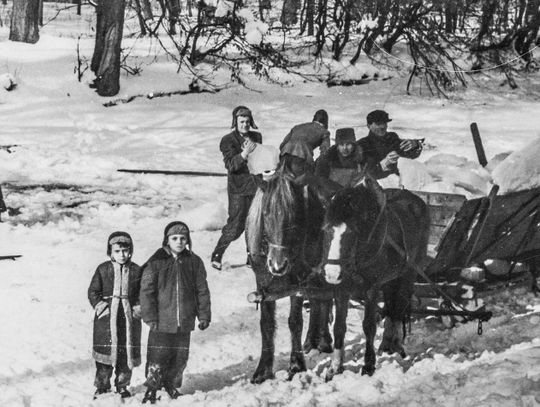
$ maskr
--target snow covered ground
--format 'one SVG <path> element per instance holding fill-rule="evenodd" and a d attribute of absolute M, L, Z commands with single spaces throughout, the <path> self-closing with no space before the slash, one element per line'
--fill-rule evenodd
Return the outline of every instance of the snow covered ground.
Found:
<path fill-rule="evenodd" d="M 0 88 L 0 145 L 16 144 L 11 153 L 0 148 L 0 180 L 11 215 L 3 214 L 0 226 L 0 255 L 24 254 L 18 261 L 0 261 L 0 406 L 108 406 L 121 404 L 116 394 L 92 402 L 94 369 L 91 354 L 92 311 L 85 294 L 94 268 L 105 259 L 106 238 L 113 230 L 126 230 L 135 240 L 134 260 L 141 265 L 160 244 L 164 225 L 175 219 L 186 221 L 193 230 L 194 251 L 205 260 L 212 297 L 213 322 L 206 332 L 194 332 L 183 397 L 171 402 L 165 394 L 159 404 L 183 406 L 355 406 L 359 405 L 540 406 L 540 300 L 522 288 L 497 293 L 486 300 L 495 314 L 478 337 L 474 322 L 448 330 L 435 321 L 416 321 L 406 344 L 409 358 L 382 357 L 374 377 L 361 376 L 362 352 L 361 314 L 351 311 L 347 342 L 346 373 L 325 384 L 322 374 L 329 361 L 326 355 L 308 354 L 309 371 L 288 382 L 282 374 L 288 360 L 287 300 L 278 303 L 279 330 L 276 342 L 276 379 L 257 386 L 249 383 L 260 353 L 259 316 L 254 306 L 247 303 L 246 295 L 256 287 L 251 270 L 242 265 L 246 252 L 241 238 L 224 255 L 228 266 L 219 272 L 211 268 L 208 260 L 226 218 L 226 180 L 222 177 L 190 177 L 117 173 L 117 168 L 224 171 L 218 146 L 220 138 L 229 130 L 231 109 L 242 103 L 251 107 L 265 143 L 277 146 L 293 125 L 310 120 L 315 110 L 323 107 L 329 112 L 332 135 L 337 127 L 354 126 L 358 137 L 366 134 L 365 115 L 373 109 L 384 108 L 393 119 L 389 126 L 403 137 L 426 138 L 426 149 L 418 161 L 400 163 L 404 177 L 387 181 L 414 189 L 461 193 L 473 198 L 487 193 L 495 181 L 506 191 L 540 185 L 538 157 L 540 153 L 539 74 L 525 87 L 513 92 L 482 79 L 468 90 L 449 99 L 404 95 L 404 81 L 399 78 L 354 87 L 338 88 L 296 80 L 293 85 L 281 87 L 254 80 L 250 90 L 235 86 L 217 93 L 144 99 L 107 108 L 88 86 L 88 73 L 80 84 L 74 72 L 78 32 L 88 32 L 89 19 L 73 17 L 50 22 L 41 32 L 41 40 L 35 45 L 8 42 L 8 26 L 0 27 L 0 74 L 11 74 L 19 85 L 11 93 Z M 142 76 L 121 77 L 122 95 L 187 89 L 188 80 L 176 74 L 176 67 L 163 57 L 151 64 L 144 63 Z M 478 123 L 490 165 L 485 169 L 478 165 L 469 129 L 470 122 Z M 135 396 L 125 404 L 138 406 L 143 395 L 143 367 L 135 369 L 132 386 Z M 143 61 L 157 45 L 133 39 L 133 51 Z M 94 42 L 84 35 L 80 42 L 82 56 L 90 58 Z"/>

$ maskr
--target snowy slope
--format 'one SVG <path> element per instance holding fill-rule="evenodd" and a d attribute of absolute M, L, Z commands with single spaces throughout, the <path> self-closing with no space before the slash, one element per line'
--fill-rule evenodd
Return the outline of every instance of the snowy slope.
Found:
<path fill-rule="evenodd" d="M 426 148 L 419 160 L 400 163 L 402 178 L 387 181 L 414 189 L 461 193 L 470 197 L 482 195 L 508 171 L 479 167 L 469 131 L 470 122 L 478 122 L 488 158 L 538 145 L 540 123 L 539 102 L 523 93 L 507 94 L 502 88 L 488 94 L 489 87 L 477 86 L 451 100 L 405 95 L 401 78 L 354 87 L 331 88 L 298 80 L 293 86 L 281 87 L 253 80 L 254 92 L 237 86 L 218 93 L 143 99 L 109 108 L 87 87 L 88 75 L 79 83 L 74 72 L 78 31 L 88 32 L 92 19 L 71 17 L 49 23 L 42 31 L 41 41 L 34 45 L 9 43 L 7 27 L 0 27 L 0 73 L 13 74 L 19 85 L 11 93 L 0 89 L 0 145 L 17 144 L 10 152 L 0 149 L 0 180 L 11 216 L 2 215 L 0 226 L 0 254 L 24 254 L 20 260 L 0 262 L 0 406 L 101 406 L 121 405 L 115 394 L 92 402 L 94 369 L 91 354 L 92 311 L 86 299 L 86 290 L 95 267 L 105 259 L 106 238 L 113 230 L 127 230 L 135 241 L 134 260 L 141 265 L 160 244 L 163 227 L 175 218 L 186 221 L 193 230 L 194 251 L 205 260 L 212 297 L 213 321 L 207 332 L 194 331 L 191 356 L 186 373 L 185 397 L 171 402 L 164 393 L 160 404 L 180 406 L 351 406 L 362 405 L 529 406 L 540 405 L 540 300 L 521 288 L 488 298 L 495 315 L 479 337 L 474 322 L 448 330 L 435 321 L 417 321 L 406 344 L 410 356 L 405 361 L 383 356 L 373 377 L 359 376 L 363 356 L 361 317 L 355 310 L 349 319 L 346 373 L 325 384 L 322 377 L 329 360 L 326 355 L 308 354 L 309 371 L 288 383 L 282 374 L 288 359 L 287 301 L 279 302 L 276 379 L 257 386 L 248 383 L 261 351 L 257 310 L 246 301 L 246 295 L 255 288 L 252 272 L 242 265 L 246 252 L 241 238 L 230 247 L 223 259 L 230 265 L 220 272 L 210 268 L 209 257 L 227 215 L 226 180 L 222 177 L 183 177 L 118 173 L 117 168 L 224 171 L 218 146 L 220 138 L 229 130 L 231 109 L 240 103 L 251 107 L 265 143 L 277 146 L 293 125 L 310 120 L 315 110 L 325 107 L 330 115 L 330 129 L 353 126 L 358 137 L 366 134 L 365 115 L 374 108 L 385 108 L 393 119 L 389 127 L 403 137 L 426 138 Z M 163 57 L 145 66 L 141 76 L 122 77 L 122 95 L 187 89 L 188 78 L 176 74 L 176 67 Z M 522 166 L 513 165 L 521 182 L 511 180 L 513 188 L 538 184 L 538 163 L 529 148 Z M 125 404 L 139 405 L 143 394 L 144 368 L 136 368 L 131 386 L 136 395 Z M 90 59 L 93 39 L 83 36 L 80 43 L 82 55 Z M 131 44 L 143 58 L 154 45 L 138 40 Z"/>

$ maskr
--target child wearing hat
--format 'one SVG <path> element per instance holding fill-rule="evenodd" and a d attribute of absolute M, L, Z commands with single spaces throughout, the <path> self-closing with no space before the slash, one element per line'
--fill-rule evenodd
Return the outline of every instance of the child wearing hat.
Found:
<path fill-rule="evenodd" d="M 141 326 L 139 296 L 141 277 L 141 270 L 139 266 L 131 261 L 133 250 L 133 243 L 129 233 L 118 231 L 111 234 L 107 241 L 107 254 L 111 259 L 98 266 L 92 278 L 88 291 L 88 298 L 95 311 L 93 334 L 93 356 L 96 366 L 95 384 L 96 388 L 94 398 L 101 394 L 109 392 L 111 387 L 110 381 L 114 368 L 116 376 L 114 382 L 117 391 L 122 398 L 130 397 L 129 386 L 132 374 L 132 369 L 141 364 L 140 349 Z"/>
<path fill-rule="evenodd" d="M 150 401 L 155 404 L 157 391 L 163 388 L 173 400 L 181 395 L 177 389 L 182 385 L 183 372 L 187 364 L 189 353 L 191 332 L 195 326 L 195 318 L 199 321 L 198 326 L 201 331 L 207 329 L 211 319 L 210 298 L 205 267 L 200 257 L 193 252 L 189 228 L 184 222 L 177 221 L 169 224 L 165 227 L 162 245 L 149 259 L 143 267 L 140 297 L 143 321 L 150 327 L 148 340 L 146 374 L 146 392 L 142 402 Z"/>

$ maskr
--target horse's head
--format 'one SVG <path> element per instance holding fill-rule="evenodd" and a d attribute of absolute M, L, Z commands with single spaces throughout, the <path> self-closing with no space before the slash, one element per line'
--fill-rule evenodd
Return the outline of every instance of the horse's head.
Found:
<path fill-rule="evenodd" d="M 269 272 L 276 276 L 283 276 L 289 272 L 293 261 L 299 252 L 299 246 L 302 241 L 302 232 L 300 228 L 303 222 L 303 199 L 301 189 L 293 183 L 293 178 L 290 174 L 279 171 L 268 181 L 264 191 L 259 191 L 255 197 L 249 213 L 246 228 L 248 235 L 248 243 L 252 254 L 265 252 L 266 258 L 266 266 Z"/>
<path fill-rule="evenodd" d="M 324 230 L 323 266 L 322 271 L 327 282 L 331 284 L 339 284 L 346 278 L 350 278 L 355 271 L 358 245 L 363 242 L 369 242 L 380 213 L 380 207 L 374 192 L 362 184 L 352 188 L 347 188 L 338 192 L 331 200 L 327 209 Z"/>

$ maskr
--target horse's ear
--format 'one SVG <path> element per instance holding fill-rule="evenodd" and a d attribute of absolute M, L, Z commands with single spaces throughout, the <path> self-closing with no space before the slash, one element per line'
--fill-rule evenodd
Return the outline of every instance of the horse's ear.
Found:
<path fill-rule="evenodd" d="M 367 188 L 371 190 L 373 192 L 380 207 L 384 207 L 386 204 L 386 194 L 385 194 L 383 189 L 380 185 L 377 181 L 375 181 L 377 180 L 367 173 L 365 175 L 364 182 Z"/>

